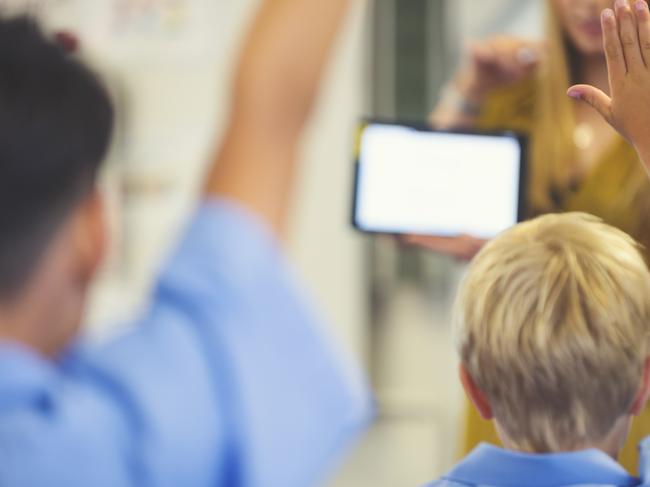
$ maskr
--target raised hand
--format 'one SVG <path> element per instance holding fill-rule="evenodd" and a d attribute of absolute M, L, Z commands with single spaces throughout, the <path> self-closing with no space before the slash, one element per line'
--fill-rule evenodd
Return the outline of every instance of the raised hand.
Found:
<path fill-rule="evenodd" d="M 634 146 L 647 168 L 650 168 L 650 10 L 646 1 L 640 0 L 631 5 L 628 0 L 616 0 L 615 11 L 608 9 L 604 10 L 601 17 L 604 39 L 604 44 L 609 73 L 610 95 L 592 86 L 586 85 L 577 85 L 570 88 L 568 92 L 569 96 L 585 101 L 600 113 L 603 118 Z"/>
<path fill-rule="evenodd" d="M 468 49 L 468 59 L 465 68 L 461 69 L 444 93 L 440 102 L 430 117 L 431 124 L 435 127 L 447 129 L 473 126 L 481 105 L 489 94 L 498 89 L 514 85 L 530 76 L 538 66 L 543 54 L 543 45 L 538 42 L 507 36 L 499 36 L 487 40 L 475 43 Z"/>
<path fill-rule="evenodd" d="M 222 145 L 209 172 L 205 189 L 206 197 L 215 196 L 230 199 L 245 207 L 266 222 L 271 230 L 281 237 L 285 228 L 302 134 L 314 106 L 325 68 L 335 40 L 353 0 L 264 0 L 252 25 L 239 61 L 234 82 L 231 115 Z"/>
<path fill-rule="evenodd" d="M 538 65 L 542 55 L 542 47 L 539 43 L 524 39 L 505 36 L 499 36 L 485 41 L 473 44 L 469 50 L 469 64 L 466 70 L 460 75 L 459 84 L 467 90 L 469 94 L 479 98 L 486 96 L 491 91 L 515 84 L 529 76 Z"/>

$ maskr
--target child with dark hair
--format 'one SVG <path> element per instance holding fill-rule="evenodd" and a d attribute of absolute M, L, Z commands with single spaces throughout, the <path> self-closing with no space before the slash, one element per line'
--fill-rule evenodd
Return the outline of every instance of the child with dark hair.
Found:
<path fill-rule="evenodd" d="M 34 22 L 26 18 L 0 19 L 0 487 L 153 486 L 303 487 L 321 480 L 335 459 L 368 419 L 368 397 L 363 382 L 345 371 L 288 269 L 280 244 L 301 135 L 310 114 L 328 55 L 351 0 L 265 0 L 247 38 L 234 87 L 232 114 L 224 142 L 206 181 L 202 200 L 175 253 L 161 273 L 150 306 L 128 334 L 94 350 L 75 343 L 88 290 L 102 258 L 106 240 L 101 197 L 95 181 L 109 144 L 114 119 L 111 101 L 98 79 L 68 52 L 75 49 L 68 38 L 53 42 L 45 38 Z"/>

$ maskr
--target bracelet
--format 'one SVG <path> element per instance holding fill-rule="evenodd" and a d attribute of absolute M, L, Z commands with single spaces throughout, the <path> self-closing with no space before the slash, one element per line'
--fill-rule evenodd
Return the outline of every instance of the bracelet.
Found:
<path fill-rule="evenodd" d="M 452 84 L 448 84 L 443 90 L 440 100 L 440 104 L 456 111 L 468 117 L 476 117 L 481 114 L 482 103 L 476 101 L 470 100 L 466 97 Z"/>

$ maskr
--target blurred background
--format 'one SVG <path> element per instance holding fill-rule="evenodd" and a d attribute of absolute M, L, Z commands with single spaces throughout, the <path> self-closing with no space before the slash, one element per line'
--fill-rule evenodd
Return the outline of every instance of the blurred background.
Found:
<path fill-rule="evenodd" d="M 377 423 L 332 481 L 332 487 L 421 485 L 444 472 L 458 458 L 463 399 L 456 377 L 456 360 L 450 335 L 449 306 L 463 266 L 448 258 L 398 246 L 392 239 L 363 236 L 354 232 L 349 223 L 352 181 L 352 146 L 355 126 L 361 116 L 424 120 L 437 101 L 442 86 L 453 75 L 466 42 L 506 31 L 538 39 L 542 30 L 542 0 L 381 0 L 358 5 L 341 40 L 304 148 L 300 182 L 295 199 L 295 221 L 287 244 L 297 269 L 331 324 L 333 333 L 368 372 L 376 392 L 379 411 Z M 203 171 L 219 139 L 228 110 L 228 84 L 239 41 L 259 0 L 3 0 L 1 7 L 32 10 L 41 16 L 51 29 L 65 28 L 80 34 L 86 56 L 108 81 L 119 107 L 119 129 L 103 182 L 110 196 L 113 249 L 88 311 L 89 335 L 100 338 L 134 315 L 143 306 L 158 265 L 167 255 L 194 201 Z"/>

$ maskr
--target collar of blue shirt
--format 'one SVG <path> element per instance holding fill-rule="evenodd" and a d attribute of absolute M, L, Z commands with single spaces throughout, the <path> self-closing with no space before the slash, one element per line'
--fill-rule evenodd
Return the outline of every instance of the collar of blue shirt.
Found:
<path fill-rule="evenodd" d="M 505 450 L 486 444 L 481 444 L 450 472 L 442 478 L 448 481 L 472 485 L 491 485 L 501 487 L 549 487 L 577 485 L 593 485 L 632 486 L 640 485 L 640 480 L 630 475 L 613 459 L 602 451 L 595 449 L 573 452 L 549 454 L 528 454 Z"/>
<path fill-rule="evenodd" d="M 0 341 L 0 409 L 13 406 L 18 403 L 22 404 L 26 402 L 39 404 L 49 396 L 56 376 L 55 369 L 49 362 L 26 348 L 16 344 L 12 344 Z"/>

